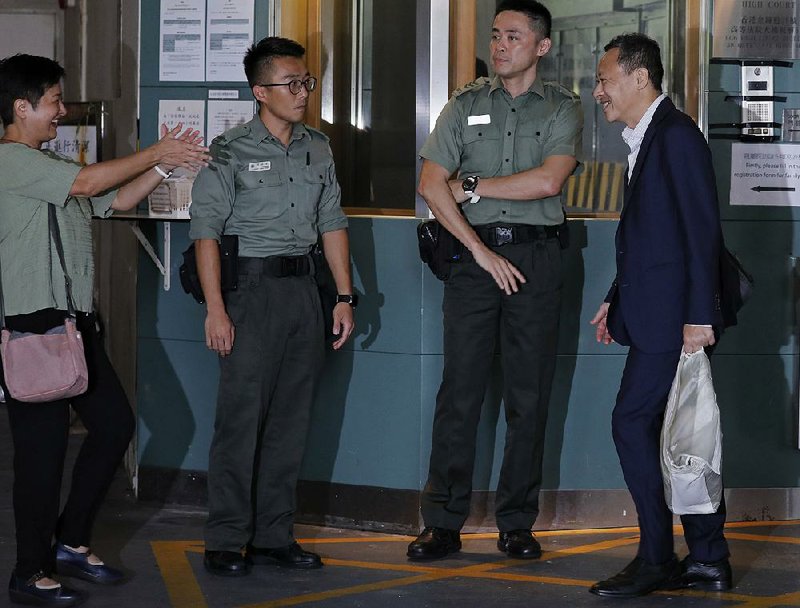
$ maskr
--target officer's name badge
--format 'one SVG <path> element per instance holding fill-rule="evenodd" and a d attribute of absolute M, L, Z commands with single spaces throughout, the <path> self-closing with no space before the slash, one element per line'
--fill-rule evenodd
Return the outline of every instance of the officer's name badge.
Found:
<path fill-rule="evenodd" d="M 490 124 L 491 120 L 490 119 L 490 115 L 486 114 L 487 115 L 472 115 L 468 116 L 468 126 L 484 124 Z"/>
<path fill-rule="evenodd" d="M 262 162 L 253 162 L 249 163 L 249 171 L 253 172 L 262 171 L 269 171 L 271 168 L 271 161 L 264 161 Z"/>

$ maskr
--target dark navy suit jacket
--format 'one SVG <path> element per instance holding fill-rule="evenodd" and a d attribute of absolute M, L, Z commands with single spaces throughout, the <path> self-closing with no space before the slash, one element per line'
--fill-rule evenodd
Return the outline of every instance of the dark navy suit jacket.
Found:
<path fill-rule="evenodd" d="M 659 105 L 646 132 L 630 179 L 625 188 L 624 203 L 616 235 L 617 276 L 606 299 L 611 304 L 607 321 L 609 332 L 616 342 L 650 353 L 666 352 L 681 349 L 684 324 L 716 325 L 720 323 L 718 278 L 721 231 L 715 179 L 709 146 L 691 118 L 677 110 L 669 98 L 665 98 Z"/>

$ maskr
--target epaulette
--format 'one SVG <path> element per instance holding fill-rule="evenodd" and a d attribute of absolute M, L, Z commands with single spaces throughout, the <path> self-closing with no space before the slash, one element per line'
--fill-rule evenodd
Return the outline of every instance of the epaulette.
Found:
<path fill-rule="evenodd" d="M 457 89 L 452 93 L 452 97 L 457 97 L 469 91 L 473 91 L 483 87 L 491 85 L 491 79 L 487 77 L 481 77 L 467 84 L 462 87 Z"/>
<path fill-rule="evenodd" d="M 242 124 L 232 128 L 215 138 L 212 143 L 221 146 L 225 146 L 229 143 L 235 140 L 249 135 L 250 131 L 250 127 L 246 124 Z"/>
<path fill-rule="evenodd" d="M 311 136 L 311 140 L 318 139 L 322 139 L 325 143 L 329 142 L 330 138 L 326 134 L 321 131 L 314 128 L 306 124 L 303 124 Z"/>
<path fill-rule="evenodd" d="M 548 81 L 544 83 L 544 86 L 549 86 L 555 89 L 560 93 L 566 97 L 571 99 L 580 101 L 580 96 L 564 86 L 558 82 L 554 81 Z"/>

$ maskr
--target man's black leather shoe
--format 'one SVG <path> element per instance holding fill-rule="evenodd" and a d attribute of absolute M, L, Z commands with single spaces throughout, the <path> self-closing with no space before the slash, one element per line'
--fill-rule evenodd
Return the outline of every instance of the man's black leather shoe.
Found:
<path fill-rule="evenodd" d="M 323 564 L 320 556 L 315 553 L 303 550 L 301 546 L 296 542 L 286 546 L 275 548 L 260 548 L 248 545 L 247 552 L 247 556 L 248 560 L 257 565 L 272 564 L 287 568 L 304 569 L 314 569 L 321 568 Z"/>
<path fill-rule="evenodd" d="M 497 544 L 498 549 L 513 558 L 524 559 L 533 559 L 541 557 L 542 552 L 540 544 L 535 538 L 530 530 L 523 529 L 506 532 L 500 532 Z"/>
<path fill-rule="evenodd" d="M 124 580 L 124 575 L 121 571 L 103 564 L 91 564 L 88 559 L 89 553 L 79 553 L 60 543 L 55 544 L 55 570 L 60 575 L 78 578 L 97 584 L 118 584 Z"/>
<path fill-rule="evenodd" d="M 443 528 L 431 527 L 426 527 L 418 537 L 408 545 L 407 554 L 408 558 L 414 560 L 436 559 L 443 558 L 452 553 L 458 552 L 461 548 L 460 534 L 458 530 L 451 530 Z"/>
<path fill-rule="evenodd" d="M 657 565 L 648 564 L 641 558 L 637 557 L 624 568 L 621 572 L 609 579 L 594 584 L 589 591 L 596 595 L 621 598 L 642 596 L 660 589 L 672 589 L 680 574 L 680 565 L 675 556 L 667 562 Z"/>
<path fill-rule="evenodd" d="M 244 576 L 250 573 L 250 564 L 240 552 L 230 551 L 224 551 L 206 550 L 204 556 L 204 567 L 210 573 L 221 576 Z"/>
<path fill-rule="evenodd" d="M 732 588 L 732 570 L 728 559 L 708 563 L 698 562 L 687 556 L 681 563 L 681 574 L 673 588 L 688 588 L 709 591 L 724 591 Z"/>
<path fill-rule="evenodd" d="M 66 607 L 77 606 L 87 598 L 86 594 L 62 585 L 52 589 L 41 589 L 36 586 L 36 582 L 45 577 L 44 573 L 39 573 L 27 580 L 18 577 L 13 572 L 9 584 L 9 597 L 13 603 L 38 606 L 55 607 Z"/>

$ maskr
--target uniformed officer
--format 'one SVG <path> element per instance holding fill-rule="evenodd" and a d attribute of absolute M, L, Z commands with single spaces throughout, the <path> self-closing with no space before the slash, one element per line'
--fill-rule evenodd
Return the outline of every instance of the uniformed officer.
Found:
<path fill-rule="evenodd" d="M 205 568 L 213 574 L 232 576 L 248 574 L 251 564 L 271 563 L 296 568 L 316 568 L 323 565 L 318 555 L 303 550 L 293 539 L 295 489 L 305 443 L 311 405 L 324 354 L 323 319 L 311 250 L 321 233 L 323 248 L 339 293 L 333 313 L 334 349 L 341 348 L 353 330 L 353 297 L 346 218 L 340 206 L 340 192 L 327 136 L 302 123 L 309 94 L 317 84 L 305 66 L 303 46 L 285 38 L 269 37 L 250 47 L 244 59 L 245 72 L 259 107 L 258 116 L 213 140 L 211 164 L 198 175 L 192 193 L 190 237 L 196 241 L 198 270 L 207 306 L 205 329 L 207 347 L 219 353 L 221 369 L 214 434 L 210 450 L 208 479 L 209 515 L 205 532 Z M 236 290 L 221 293 L 219 240 L 224 233 L 239 236 L 238 283 Z"/>
<path fill-rule="evenodd" d="M 421 498 L 425 529 L 407 549 L 410 559 L 440 558 L 461 549 L 460 532 L 469 512 L 477 428 L 496 344 L 499 340 L 504 383 L 503 397 L 508 427 L 502 468 L 496 494 L 496 522 L 500 532 L 497 548 L 514 558 L 538 558 L 542 550 L 530 531 L 538 513 L 545 422 L 555 364 L 562 279 L 559 231 L 564 219 L 559 192 L 577 166 L 582 132 L 582 114 L 578 97 L 557 84 L 542 82 L 537 76 L 538 60 L 551 49 L 549 10 L 533 0 L 507 0 L 500 3 L 494 19 L 490 49 L 495 78 L 481 78 L 453 95 L 420 153 L 424 160 L 418 189 L 437 218 L 466 248 L 462 263 L 453 264 L 444 288 L 444 370 L 435 410 L 429 476 Z M 456 170 L 460 179 L 447 181 Z"/>

